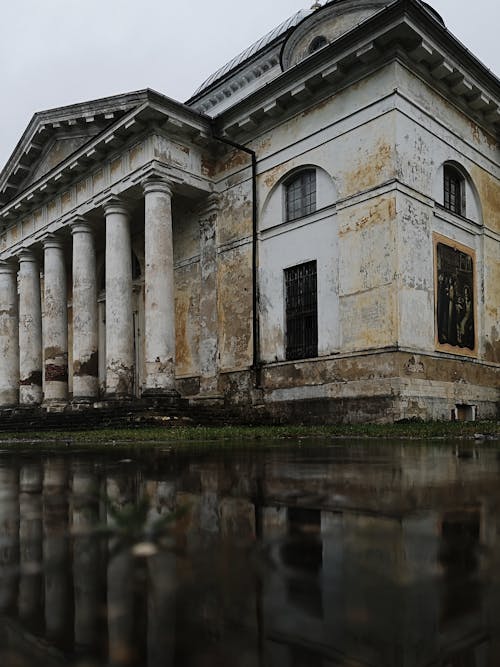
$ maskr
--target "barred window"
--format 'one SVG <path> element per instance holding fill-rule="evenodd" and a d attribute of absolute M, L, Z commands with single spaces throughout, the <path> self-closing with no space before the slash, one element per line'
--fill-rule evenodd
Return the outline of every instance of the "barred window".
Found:
<path fill-rule="evenodd" d="M 448 165 L 444 167 L 444 207 L 450 211 L 459 215 L 465 216 L 465 180 L 458 170 L 451 166 Z"/>
<path fill-rule="evenodd" d="M 285 284 L 286 328 L 286 359 L 290 360 L 297 359 L 316 357 L 318 353 L 317 285 L 317 264 L 315 260 L 289 268 L 284 270 Z"/>
<path fill-rule="evenodd" d="M 286 220 L 291 221 L 316 211 L 316 171 L 312 169 L 301 172 L 286 184 Z"/>

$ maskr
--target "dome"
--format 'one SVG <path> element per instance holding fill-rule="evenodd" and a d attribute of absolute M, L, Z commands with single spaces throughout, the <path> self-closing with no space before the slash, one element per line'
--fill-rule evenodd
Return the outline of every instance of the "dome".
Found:
<path fill-rule="evenodd" d="M 207 78 L 194 93 L 192 97 L 196 97 L 202 93 L 252 57 L 283 36 L 310 14 L 314 10 L 300 10 L 294 14 L 260 39 L 247 48 Z"/>
<path fill-rule="evenodd" d="M 439 22 L 444 26 L 445 26 L 445 22 L 441 16 L 431 5 L 426 2 L 422 0 L 420 0 L 420 2 L 429 13 Z"/>

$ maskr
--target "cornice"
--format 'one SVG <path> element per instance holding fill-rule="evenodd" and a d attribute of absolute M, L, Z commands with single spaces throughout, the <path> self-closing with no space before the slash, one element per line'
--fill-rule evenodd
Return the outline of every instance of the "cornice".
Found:
<path fill-rule="evenodd" d="M 217 133 L 245 141 L 264 129 L 314 103 L 328 94 L 346 86 L 380 66 L 402 56 L 424 78 L 431 82 L 448 99 L 493 136 L 500 137 L 500 81 L 465 48 L 449 31 L 414 0 L 398 0 L 390 6 L 285 72 L 281 76 L 216 117 L 215 121 Z"/>
<path fill-rule="evenodd" d="M 128 142 L 135 136 L 140 136 L 152 126 L 171 136 L 185 136 L 191 141 L 203 143 L 210 140 L 211 134 L 210 120 L 186 106 L 152 91 L 145 91 L 142 104 L 130 111 L 108 126 L 37 181 L 2 206 L 0 199 L 0 225 L 15 220 L 19 215 L 23 215 L 46 201 L 50 195 L 60 190 L 61 186 L 68 187 L 79 177 L 110 154 Z"/>

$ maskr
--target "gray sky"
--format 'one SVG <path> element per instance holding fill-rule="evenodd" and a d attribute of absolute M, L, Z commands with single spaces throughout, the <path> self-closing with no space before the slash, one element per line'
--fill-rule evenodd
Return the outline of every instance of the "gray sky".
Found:
<path fill-rule="evenodd" d="M 0 171 L 7 160 L 34 112 L 78 102 L 149 87 L 184 102 L 205 78 L 253 42 L 298 10 L 310 6 L 313 0 L 253 0 L 247 3 L 222 0 L 96 0 L 0 0 L 0 81 L 2 121 L 0 125 Z M 500 50 L 497 45 L 500 20 L 500 0 L 428 0 L 442 15 L 449 29 L 487 66 L 500 77 Z"/>

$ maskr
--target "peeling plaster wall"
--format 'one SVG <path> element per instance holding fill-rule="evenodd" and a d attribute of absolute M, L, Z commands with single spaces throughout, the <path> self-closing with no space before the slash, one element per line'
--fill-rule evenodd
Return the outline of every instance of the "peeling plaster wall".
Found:
<path fill-rule="evenodd" d="M 393 67 L 387 67 L 371 79 L 348 88 L 333 98 L 319 103 L 259 139 L 255 146 L 264 154 L 259 162 L 258 194 L 260 207 L 259 225 L 261 230 L 259 257 L 261 337 L 262 358 L 266 363 L 284 359 L 285 323 L 283 269 L 315 258 L 318 263 L 318 345 L 320 355 L 390 346 L 397 342 L 397 297 L 396 293 L 397 243 L 396 196 L 392 191 L 395 175 L 395 113 L 389 97 Z M 298 167 L 317 167 L 317 213 L 290 223 L 283 219 L 284 193 L 278 194 L 283 178 Z M 371 105 L 368 111 L 361 104 Z"/>
<path fill-rule="evenodd" d="M 218 297 L 219 355 L 220 371 L 225 372 L 248 368 L 252 362 L 252 279 L 252 263 L 251 244 L 248 244 L 219 253 L 218 261 L 217 289 Z"/>
<path fill-rule="evenodd" d="M 195 262 L 175 269 L 175 299 L 176 321 L 176 375 L 179 377 L 197 375 L 199 371 L 198 349 L 199 345 L 199 263 Z"/>
<path fill-rule="evenodd" d="M 432 237 L 434 232 L 475 252 L 476 316 L 475 321 L 478 334 L 477 358 L 498 363 L 500 356 L 500 238 L 500 152 L 497 143 L 476 124 L 401 65 L 397 70 L 398 82 L 402 95 L 397 122 L 397 169 L 402 191 L 398 194 L 399 270 L 400 345 L 430 351 L 435 349 L 434 251 Z M 443 209 L 443 165 L 446 161 L 461 166 L 466 176 L 466 209 L 464 218 Z"/>

